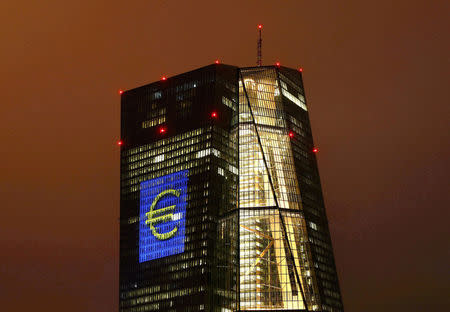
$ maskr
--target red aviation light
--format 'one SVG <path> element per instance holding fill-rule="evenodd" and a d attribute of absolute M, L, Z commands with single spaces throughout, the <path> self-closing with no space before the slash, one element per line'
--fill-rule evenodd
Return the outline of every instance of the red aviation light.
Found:
<path fill-rule="evenodd" d="M 125 92 L 122 90 L 120 90 L 118 91 L 119 95 L 121 95 Z"/>
<path fill-rule="evenodd" d="M 299 72 L 303 72 L 303 68 L 300 67 L 299 70 Z"/>
<path fill-rule="evenodd" d="M 166 80 L 167 80 L 166 76 L 162 76 L 161 80 L 165 81 Z"/>
<path fill-rule="evenodd" d="M 278 67 L 280 67 L 280 62 L 277 62 L 274 64 Z"/>
<path fill-rule="evenodd" d="M 294 132 L 292 131 L 289 132 L 289 137 L 292 138 L 294 137 Z"/>
<path fill-rule="evenodd" d="M 313 153 L 318 153 L 319 149 L 316 147 L 315 146 L 312 150 Z"/>
<path fill-rule="evenodd" d="M 120 139 L 117 143 L 118 147 L 119 146 L 123 145 L 123 141 L 121 140 Z"/>
<path fill-rule="evenodd" d="M 217 60 L 215 60 L 215 64 L 220 64 L 220 62 L 217 58 Z"/>
<path fill-rule="evenodd" d="M 258 27 L 258 29 L 262 29 L 263 25 L 261 24 L 259 24 Z"/>
<path fill-rule="evenodd" d="M 215 111 L 214 110 L 211 114 L 211 117 L 214 118 L 218 118 L 218 113 Z"/>
<path fill-rule="evenodd" d="M 159 128 L 159 132 L 160 134 L 164 134 L 165 133 L 167 129 L 163 126 Z"/>

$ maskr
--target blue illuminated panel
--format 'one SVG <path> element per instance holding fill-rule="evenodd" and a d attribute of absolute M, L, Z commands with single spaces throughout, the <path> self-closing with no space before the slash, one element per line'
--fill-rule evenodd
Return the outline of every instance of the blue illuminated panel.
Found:
<path fill-rule="evenodd" d="M 188 176 L 188 170 L 183 170 L 178 172 L 143 182 L 140 185 L 140 212 L 139 235 L 139 261 L 140 263 L 184 252 L 187 188 Z"/>

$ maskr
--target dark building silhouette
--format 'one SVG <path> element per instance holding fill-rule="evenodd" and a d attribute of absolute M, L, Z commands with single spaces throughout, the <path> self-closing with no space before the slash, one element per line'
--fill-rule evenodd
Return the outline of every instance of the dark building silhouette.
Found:
<path fill-rule="evenodd" d="M 343 311 L 342 304 L 323 199 L 301 75 L 300 71 L 278 66 L 242 68 L 219 64 L 213 64 L 199 69 L 124 92 L 121 103 L 121 196 L 120 219 L 120 311 L 322 311 Z"/>

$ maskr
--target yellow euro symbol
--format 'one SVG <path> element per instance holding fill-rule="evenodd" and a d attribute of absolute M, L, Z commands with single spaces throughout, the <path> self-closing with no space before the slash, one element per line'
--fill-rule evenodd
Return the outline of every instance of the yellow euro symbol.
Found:
<path fill-rule="evenodd" d="M 158 233 L 155 225 L 159 223 L 171 221 L 173 217 L 173 213 L 167 214 L 163 214 L 169 211 L 174 211 L 175 205 L 170 206 L 156 210 L 153 210 L 161 198 L 166 195 L 173 195 L 177 197 L 181 196 L 179 190 L 169 189 L 164 191 L 157 195 L 152 204 L 148 213 L 146 213 L 147 219 L 144 223 L 149 226 L 153 234 L 157 239 L 162 240 L 166 240 L 172 237 L 176 234 L 178 228 L 176 225 L 170 232 L 164 233 Z"/>

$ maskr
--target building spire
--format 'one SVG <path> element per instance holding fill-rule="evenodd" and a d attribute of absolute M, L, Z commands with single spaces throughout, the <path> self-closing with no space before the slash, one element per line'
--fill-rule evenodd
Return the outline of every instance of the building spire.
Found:
<path fill-rule="evenodd" d="M 259 38 L 258 36 L 257 47 L 257 66 L 262 66 L 262 24 L 259 24 L 258 26 Z"/>

